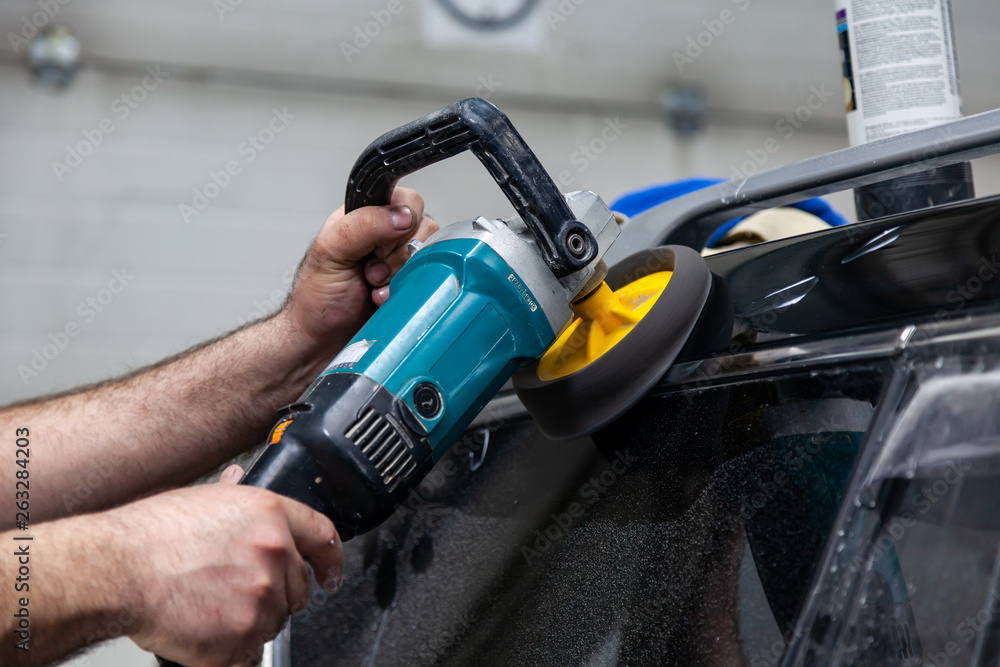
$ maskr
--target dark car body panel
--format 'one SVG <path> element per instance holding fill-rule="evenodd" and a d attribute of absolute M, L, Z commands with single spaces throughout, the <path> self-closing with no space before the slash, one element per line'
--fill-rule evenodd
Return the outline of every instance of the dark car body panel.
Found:
<path fill-rule="evenodd" d="M 1000 494 L 991 492 L 1000 470 L 1000 426 L 988 414 L 1000 396 L 1000 264 L 1000 198 L 987 198 L 745 248 L 708 258 L 716 280 L 711 304 L 693 340 L 664 379 L 625 416 L 589 439 L 549 442 L 528 419 L 505 417 L 466 434 L 386 525 L 345 545 L 345 588 L 332 598 L 317 590 L 310 607 L 292 619 L 292 665 L 626 665 L 929 664 L 992 664 L 1000 635 L 991 616 L 960 627 L 997 597 Z"/>

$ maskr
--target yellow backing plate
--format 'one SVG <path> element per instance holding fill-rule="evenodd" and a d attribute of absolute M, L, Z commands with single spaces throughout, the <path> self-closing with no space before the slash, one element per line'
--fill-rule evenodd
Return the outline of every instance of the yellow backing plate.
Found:
<path fill-rule="evenodd" d="M 651 274 L 628 284 L 613 292 L 607 284 L 603 283 L 587 298 L 573 305 L 576 315 L 560 333 L 538 363 L 536 372 L 539 379 L 549 381 L 569 375 L 583 368 L 597 359 L 623 339 L 651 308 L 666 287 L 672 275 L 671 270 Z"/>

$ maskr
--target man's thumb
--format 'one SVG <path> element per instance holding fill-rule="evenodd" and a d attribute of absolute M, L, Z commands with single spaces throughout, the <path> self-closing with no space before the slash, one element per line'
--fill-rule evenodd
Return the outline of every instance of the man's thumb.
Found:
<path fill-rule="evenodd" d="M 394 246 L 410 235 L 416 224 L 412 210 L 407 206 L 368 206 L 353 211 L 327 224 L 321 232 L 317 240 L 317 248 L 323 258 L 339 263 L 352 264 L 360 261 L 373 252 L 379 246 Z"/>

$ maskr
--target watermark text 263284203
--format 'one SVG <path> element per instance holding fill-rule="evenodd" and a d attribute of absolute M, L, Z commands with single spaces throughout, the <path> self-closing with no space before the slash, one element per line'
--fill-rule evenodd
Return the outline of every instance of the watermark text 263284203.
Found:
<path fill-rule="evenodd" d="M 30 474 L 28 466 L 30 455 L 29 429 L 25 427 L 15 429 L 15 451 L 14 456 L 15 476 L 15 524 L 19 532 L 14 534 L 13 539 L 17 571 L 12 583 L 18 610 L 12 615 L 15 619 L 15 648 L 25 651 L 30 650 L 30 613 L 29 609 L 30 575 L 30 543 L 33 538 L 25 532 L 29 529 L 30 515 Z"/>

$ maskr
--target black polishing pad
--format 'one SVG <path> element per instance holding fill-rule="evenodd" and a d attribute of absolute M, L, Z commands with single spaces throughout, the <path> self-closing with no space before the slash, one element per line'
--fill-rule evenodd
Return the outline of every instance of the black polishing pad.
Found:
<path fill-rule="evenodd" d="M 591 433 L 609 423 L 632 407 L 663 376 L 686 343 L 697 322 L 711 290 L 712 276 L 703 258 L 695 250 L 682 246 L 662 246 L 637 252 L 609 269 L 606 281 L 613 291 L 644 276 L 661 271 L 673 271 L 667 286 L 647 313 L 624 338 L 598 358 L 583 368 L 566 376 L 547 381 L 537 378 L 537 363 L 522 369 L 513 376 L 513 383 L 519 397 L 545 435 L 554 439 L 571 439 Z"/>

